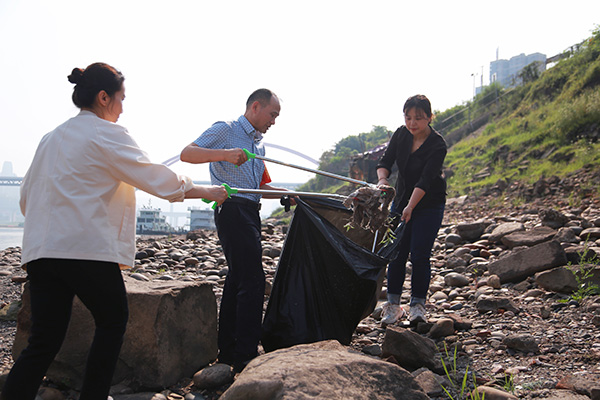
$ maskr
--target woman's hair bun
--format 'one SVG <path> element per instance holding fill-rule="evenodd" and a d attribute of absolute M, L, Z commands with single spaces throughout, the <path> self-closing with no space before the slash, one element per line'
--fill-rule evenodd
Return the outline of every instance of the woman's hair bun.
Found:
<path fill-rule="evenodd" d="M 75 84 L 79 83 L 83 75 L 83 71 L 84 72 L 81 68 L 74 68 L 71 73 L 68 77 L 69 82 Z"/>
<path fill-rule="evenodd" d="M 95 103 L 97 95 L 100 91 L 105 91 L 108 96 L 112 97 L 118 92 L 123 89 L 124 76 L 113 67 L 104 63 L 92 63 L 84 70 L 80 68 L 74 68 L 68 78 L 69 82 L 74 83 L 72 98 L 74 104 L 79 108 L 92 108 Z"/>

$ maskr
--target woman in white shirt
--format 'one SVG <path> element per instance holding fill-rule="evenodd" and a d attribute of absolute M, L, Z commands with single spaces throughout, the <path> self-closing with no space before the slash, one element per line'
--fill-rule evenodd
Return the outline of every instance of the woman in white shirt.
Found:
<path fill-rule="evenodd" d="M 31 300 L 31 333 L 28 346 L 16 361 L 7 379 L 0 398 L 4 400 L 33 400 L 48 368 L 60 348 L 67 329 L 74 295 L 78 296 L 93 315 L 96 323 L 95 335 L 88 357 L 80 400 L 107 399 L 128 318 L 126 293 L 120 269 L 133 266 L 135 252 L 135 187 L 172 202 L 182 201 L 186 198 L 203 198 L 221 203 L 228 197 L 225 188 L 218 186 L 195 186 L 189 177 L 179 176 L 164 165 L 151 163 L 146 153 L 140 149 L 125 128 L 115 124 L 123 110 L 122 103 L 125 97 L 124 76 L 114 68 L 104 63 L 95 63 L 83 70 L 76 68 L 67 79 L 75 85 L 72 100 L 81 112 L 43 137 L 21 187 L 21 211 L 26 215 L 22 251 L 22 264 L 27 268 Z"/>

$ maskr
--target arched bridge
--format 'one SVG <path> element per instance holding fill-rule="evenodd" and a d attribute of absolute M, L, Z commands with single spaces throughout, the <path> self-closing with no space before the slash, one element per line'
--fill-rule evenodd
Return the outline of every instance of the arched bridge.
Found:
<path fill-rule="evenodd" d="M 0 175 L 0 186 L 20 186 L 23 178 L 21 177 L 1 177 Z"/>
<path fill-rule="evenodd" d="M 300 157 L 314 164 L 318 165 L 320 163 L 318 161 L 304 154 L 292 149 L 282 146 L 274 144 L 268 143 L 264 143 L 265 146 L 274 148 L 285 151 Z M 23 178 L 21 177 L 0 177 L 0 186 L 20 186 L 22 182 Z M 273 184 L 277 186 L 282 187 L 289 189 L 295 189 L 303 183 L 288 183 L 274 182 Z M 179 161 L 179 154 L 176 155 L 162 162 L 162 164 L 169 166 Z M 194 181 L 195 184 L 204 185 L 209 185 L 212 183 L 208 181 Z"/>

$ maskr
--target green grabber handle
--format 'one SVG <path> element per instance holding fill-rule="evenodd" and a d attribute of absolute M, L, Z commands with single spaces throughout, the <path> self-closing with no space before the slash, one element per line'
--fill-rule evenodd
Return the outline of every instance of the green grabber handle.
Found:
<path fill-rule="evenodd" d="M 221 185 L 224 186 L 228 194 L 228 197 L 232 197 L 229 195 L 238 193 L 238 189 L 234 188 L 231 188 L 228 184 L 224 183 Z"/>
<path fill-rule="evenodd" d="M 256 158 L 256 154 L 254 153 L 252 153 L 246 149 L 243 149 L 243 151 L 247 156 L 248 159 L 255 158 Z"/>
<path fill-rule="evenodd" d="M 246 154 L 248 159 L 252 159 L 256 158 L 256 154 L 251 152 L 244 148 L 245 149 L 242 149 L 245 154 Z M 235 165 L 236 168 L 238 168 L 238 165 Z"/>
<path fill-rule="evenodd" d="M 238 189 L 232 188 L 228 185 L 229 184 L 224 183 L 221 185 L 224 186 L 228 194 L 228 197 L 232 197 L 230 195 L 238 192 Z M 217 204 L 217 202 L 213 202 L 213 204 L 211 208 L 214 210 L 216 208 Z M 202 199 L 203 202 L 207 203 L 211 203 L 213 201 L 206 199 Z"/>

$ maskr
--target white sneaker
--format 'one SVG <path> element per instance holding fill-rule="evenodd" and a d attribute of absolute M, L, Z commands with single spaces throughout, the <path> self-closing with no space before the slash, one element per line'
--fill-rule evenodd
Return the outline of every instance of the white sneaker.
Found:
<path fill-rule="evenodd" d="M 387 302 L 383 305 L 381 322 L 383 325 L 387 325 L 396 323 L 399 319 L 404 317 L 405 313 L 404 309 L 400 305 Z"/>
<path fill-rule="evenodd" d="M 410 307 L 409 314 L 409 322 L 412 324 L 416 324 L 419 322 L 427 322 L 426 314 L 426 310 L 424 305 L 420 303 L 415 304 L 415 305 Z"/>

